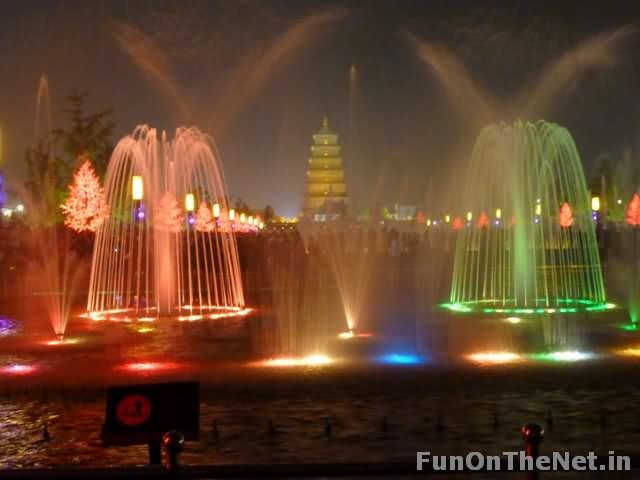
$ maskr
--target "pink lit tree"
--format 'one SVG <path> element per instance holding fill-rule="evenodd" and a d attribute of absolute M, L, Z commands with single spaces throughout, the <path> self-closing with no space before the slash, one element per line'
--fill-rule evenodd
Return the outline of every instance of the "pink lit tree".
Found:
<path fill-rule="evenodd" d="M 452 228 L 455 230 L 459 230 L 463 228 L 464 226 L 464 224 L 462 220 L 458 215 L 457 217 L 455 217 L 452 223 Z"/>
<path fill-rule="evenodd" d="M 488 215 L 484 212 L 482 212 L 479 217 L 477 223 L 477 227 L 479 228 L 483 228 L 488 227 L 489 223 Z"/>
<path fill-rule="evenodd" d="M 635 192 L 627 208 L 626 215 L 626 223 L 632 226 L 640 226 L 640 195 Z"/>
<path fill-rule="evenodd" d="M 184 226 L 184 215 L 174 194 L 170 192 L 166 192 L 161 198 L 154 210 L 154 227 L 160 230 L 176 233 L 181 231 Z"/>
<path fill-rule="evenodd" d="M 203 232 L 212 232 L 215 228 L 215 219 L 211 210 L 208 206 L 206 202 L 201 202 L 196 215 L 195 222 L 195 226 L 196 230 Z"/>
<path fill-rule="evenodd" d="M 566 228 L 570 227 L 574 224 L 574 219 L 572 210 L 568 202 L 564 202 L 560 207 L 559 218 L 559 223 L 561 227 Z"/>
<path fill-rule="evenodd" d="M 70 228 L 78 232 L 90 231 L 95 232 L 109 216 L 109 206 L 106 202 L 104 189 L 101 184 L 90 161 L 86 159 L 78 170 L 74 175 L 73 180 L 68 189 L 69 193 L 67 199 L 61 206 L 65 219 L 65 225 Z"/>

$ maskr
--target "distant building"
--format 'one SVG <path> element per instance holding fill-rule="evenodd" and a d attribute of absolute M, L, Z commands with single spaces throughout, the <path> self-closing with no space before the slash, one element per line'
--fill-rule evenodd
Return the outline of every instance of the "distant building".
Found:
<path fill-rule="evenodd" d="M 326 221 L 335 220 L 343 216 L 346 212 L 348 201 L 341 154 L 341 148 L 338 142 L 338 134 L 330 130 L 326 116 L 321 129 L 313 135 L 313 143 L 310 148 L 311 156 L 308 161 L 308 165 L 304 209 L 304 216 L 313 221 Z"/>

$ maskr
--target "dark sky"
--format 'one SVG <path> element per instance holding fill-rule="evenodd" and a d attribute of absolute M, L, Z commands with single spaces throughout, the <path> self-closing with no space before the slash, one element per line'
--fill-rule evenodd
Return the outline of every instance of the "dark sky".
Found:
<path fill-rule="evenodd" d="M 63 98 L 74 88 L 87 93 L 89 110 L 113 109 L 118 138 L 143 123 L 171 131 L 185 123 L 196 125 L 216 138 L 231 195 L 241 196 L 257 208 L 271 203 L 281 214 L 294 215 L 301 205 L 309 143 L 325 114 L 343 140 L 348 185 L 356 205 L 378 202 L 412 202 L 427 210 L 439 208 L 459 185 L 477 127 L 468 119 L 476 114 L 457 108 L 433 68 L 424 65 L 406 34 L 446 47 L 465 66 L 472 80 L 498 104 L 496 120 L 509 120 L 527 113 L 504 109 L 518 94 L 526 98 L 549 64 L 596 35 L 640 23 L 640 2 L 474 1 L 259 1 L 255 0 L 195 1 L 51 1 L 7 0 L 0 7 L 0 119 L 4 141 L 4 167 L 12 176 L 23 176 L 23 150 L 33 142 L 36 92 L 40 76 L 48 76 L 55 125 L 59 125 Z M 594 170 L 603 151 L 616 156 L 628 148 L 640 157 L 640 34 L 630 34 L 610 45 L 597 38 L 587 50 L 609 60 L 578 71 L 537 115 L 570 128 L 587 169 Z M 357 81 L 350 82 L 350 66 L 355 64 Z"/>

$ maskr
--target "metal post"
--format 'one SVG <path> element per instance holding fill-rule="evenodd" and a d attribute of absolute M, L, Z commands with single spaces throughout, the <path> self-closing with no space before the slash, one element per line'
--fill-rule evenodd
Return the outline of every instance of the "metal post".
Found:
<path fill-rule="evenodd" d="M 165 464 L 166 470 L 170 473 L 176 473 L 179 466 L 178 457 L 184 446 L 184 437 L 179 431 L 169 431 L 163 436 L 162 443 L 165 450 Z"/>
<path fill-rule="evenodd" d="M 544 429 L 538 424 L 531 423 L 522 427 L 521 432 L 523 438 L 525 442 L 526 455 L 532 458 L 533 462 L 533 470 L 529 472 L 528 479 L 535 480 L 539 479 L 539 473 L 536 468 L 536 460 L 539 454 L 539 446 L 543 439 L 544 433 Z"/>

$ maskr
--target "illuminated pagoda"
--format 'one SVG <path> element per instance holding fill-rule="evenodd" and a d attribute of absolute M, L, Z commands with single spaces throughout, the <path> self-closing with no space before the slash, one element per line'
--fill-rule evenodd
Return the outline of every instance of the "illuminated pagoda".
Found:
<path fill-rule="evenodd" d="M 341 148 L 338 142 L 338 134 L 329 128 L 328 121 L 324 116 L 322 127 L 318 132 L 313 135 L 313 143 L 310 148 L 311 156 L 308 161 L 307 177 L 304 208 L 304 215 L 314 221 L 320 221 L 335 220 L 339 218 L 345 213 L 348 202 L 341 153 Z"/>

